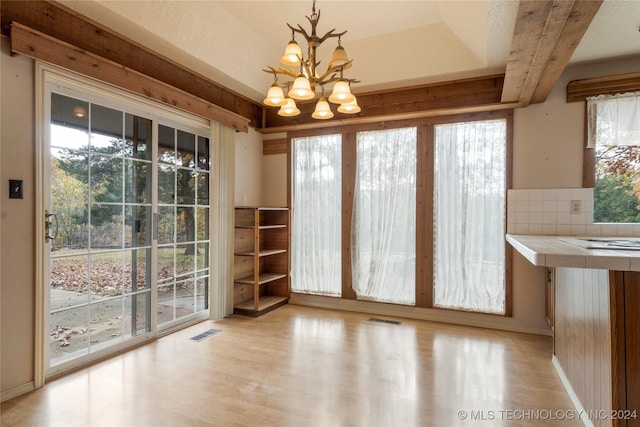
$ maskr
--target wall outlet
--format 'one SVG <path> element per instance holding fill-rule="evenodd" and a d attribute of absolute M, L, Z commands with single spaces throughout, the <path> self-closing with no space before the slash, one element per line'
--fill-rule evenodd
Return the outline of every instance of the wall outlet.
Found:
<path fill-rule="evenodd" d="M 582 210 L 582 200 L 571 200 L 570 203 L 570 213 L 573 214 L 580 214 Z"/>
<path fill-rule="evenodd" d="M 242 195 L 242 206 L 247 206 L 248 200 L 247 196 L 246 195 Z"/>

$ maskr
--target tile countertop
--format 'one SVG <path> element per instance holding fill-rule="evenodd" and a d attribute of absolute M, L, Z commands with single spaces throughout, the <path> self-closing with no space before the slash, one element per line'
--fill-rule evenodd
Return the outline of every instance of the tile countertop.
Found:
<path fill-rule="evenodd" d="M 587 249 L 562 241 L 563 238 L 568 238 L 576 236 L 554 236 L 520 235 L 507 234 L 506 239 L 508 243 L 534 265 L 550 267 L 565 267 L 599 269 L 623 271 L 640 271 L 640 250 L 607 249 Z"/>

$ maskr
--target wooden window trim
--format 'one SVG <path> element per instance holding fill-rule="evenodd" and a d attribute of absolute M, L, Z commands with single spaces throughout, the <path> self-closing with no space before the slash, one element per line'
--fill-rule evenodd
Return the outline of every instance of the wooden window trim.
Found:
<path fill-rule="evenodd" d="M 433 275 L 434 271 L 433 260 L 434 253 L 433 240 L 434 233 L 433 222 L 434 156 L 434 148 L 435 139 L 433 125 L 424 124 L 417 127 L 418 158 L 417 165 L 417 196 L 416 205 L 418 218 L 425 218 L 421 221 L 416 221 L 416 286 L 415 305 L 419 307 L 433 307 Z"/>
<path fill-rule="evenodd" d="M 582 188 L 595 188 L 595 169 L 596 157 L 595 148 L 587 148 L 588 140 L 588 121 L 587 106 L 585 101 L 584 112 L 584 124 L 583 128 L 584 130 L 583 153 L 583 167 Z"/>
<path fill-rule="evenodd" d="M 342 222 L 342 233 L 341 237 L 342 247 L 342 266 L 341 270 L 342 278 L 342 298 L 355 300 L 357 296 L 352 287 L 352 273 L 351 220 L 353 216 L 355 186 L 356 180 L 357 151 L 356 148 L 356 132 L 352 130 L 342 133 Z"/>
<path fill-rule="evenodd" d="M 342 216 L 342 299 L 357 299 L 351 285 L 351 257 L 350 236 L 355 178 L 356 133 L 362 131 L 381 130 L 411 127 L 417 127 L 418 149 L 416 213 L 424 221 L 417 221 L 416 240 L 416 298 L 415 307 L 452 311 L 452 309 L 433 307 L 433 166 L 434 126 L 441 124 L 499 119 L 507 119 L 507 143 L 506 190 L 512 187 L 513 163 L 513 110 L 496 110 L 491 111 L 364 124 L 347 125 L 327 128 L 298 130 L 287 133 L 287 205 L 292 207 L 292 139 L 304 137 L 334 134 L 341 134 L 343 151 Z M 495 316 L 504 317 L 513 317 L 512 277 L 512 248 L 505 244 L 505 313 Z"/>
<path fill-rule="evenodd" d="M 606 94 L 614 95 L 620 93 L 640 91 L 640 72 L 629 73 L 593 78 L 575 80 L 568 83 L 567 88 L 566 102 L 585 102 L 588 97 Z"/>

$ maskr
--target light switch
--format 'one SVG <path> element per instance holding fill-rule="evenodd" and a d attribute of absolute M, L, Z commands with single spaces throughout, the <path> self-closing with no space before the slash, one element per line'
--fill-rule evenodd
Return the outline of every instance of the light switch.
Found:
<path fill-rule="evenodd" d="M 9 198 L 16 199 L 23 199 L 23 180 L 9 180 Z"/>

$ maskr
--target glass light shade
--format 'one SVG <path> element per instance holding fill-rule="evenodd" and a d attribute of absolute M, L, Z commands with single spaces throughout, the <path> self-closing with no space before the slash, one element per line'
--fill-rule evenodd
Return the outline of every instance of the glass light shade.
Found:
<path fill-rule="evenodd" d="M 269 88 L 267 96 L 263 101 L 264 104 L 270 106 L 281 106 L 287 103 L 286 102 L 285 97 L 281 87 L 276 83 L 275 83 Z"/>
<path fill-rule="evenodd" d="M 343 66 L 349 62 L 345 49 L 339 44 L 334 51 L 331 59 L 329 63 L 329 68 Z"/>
<path fill-rule="evenodd" d="M 342 104 L 338 107 L 337 111 L 346 114 L 354 114 L 360 112 L 361 110 L 360 106 L 357 103 L 357 101 L 354 96 L 353 101 Z"/>
<path fill-rule="evenodd" d="M 289 92 L 289 96 L 294 99 L 299 100 L 308 100 L 314 98 L 315 92 L 311 88 L 309 81 L 303 75 L 299 75 L 294 82 L 293 86 Z"/>
<path fill-rule="evenodd" d="M 291 117 L 296 116 L 300 114 L 300 110 L 297 107 L 294 100 L 291 98 L 286 98 L 286 102 L 287 101 L 285 105 L 281 106 L 277 114 L 281 116 L 287 117 Z"/>
<path fill-rule="evenodd" d="M 300 59 L 302 56 L 302 52 L 300 47 L 296 41 L 292 39 L 288 44 L 285 49 L 284 53 L 280 60 L 284 65 L 293 66 L 300 66 Z"/>
<path fill-rule="evenodd" d="M 336 82 L 333 88 L 332 94 L 330 95 L 329 100 L 330 102 L 338 104 L 342 104 L 354 100 L 355 96 L 351 93 L 349 85 L 346 81 L 339 80 L 341 81 Z"/>
<path fill-rule="evenodd" d="M 76 106 L 73 111 L 74 115 L 79 118 L 82 118 L 86 116 L 86 109 L 81 106 Z"/>
<path fill-rule="evenodd" d="M 334 115 L 330 108 L 329 104 L 326 99 L 327 98 L 322 97 L 316 104 L 315 110 L 312 114 L 312 117 L 316 119 L 331 119 Z"/>

